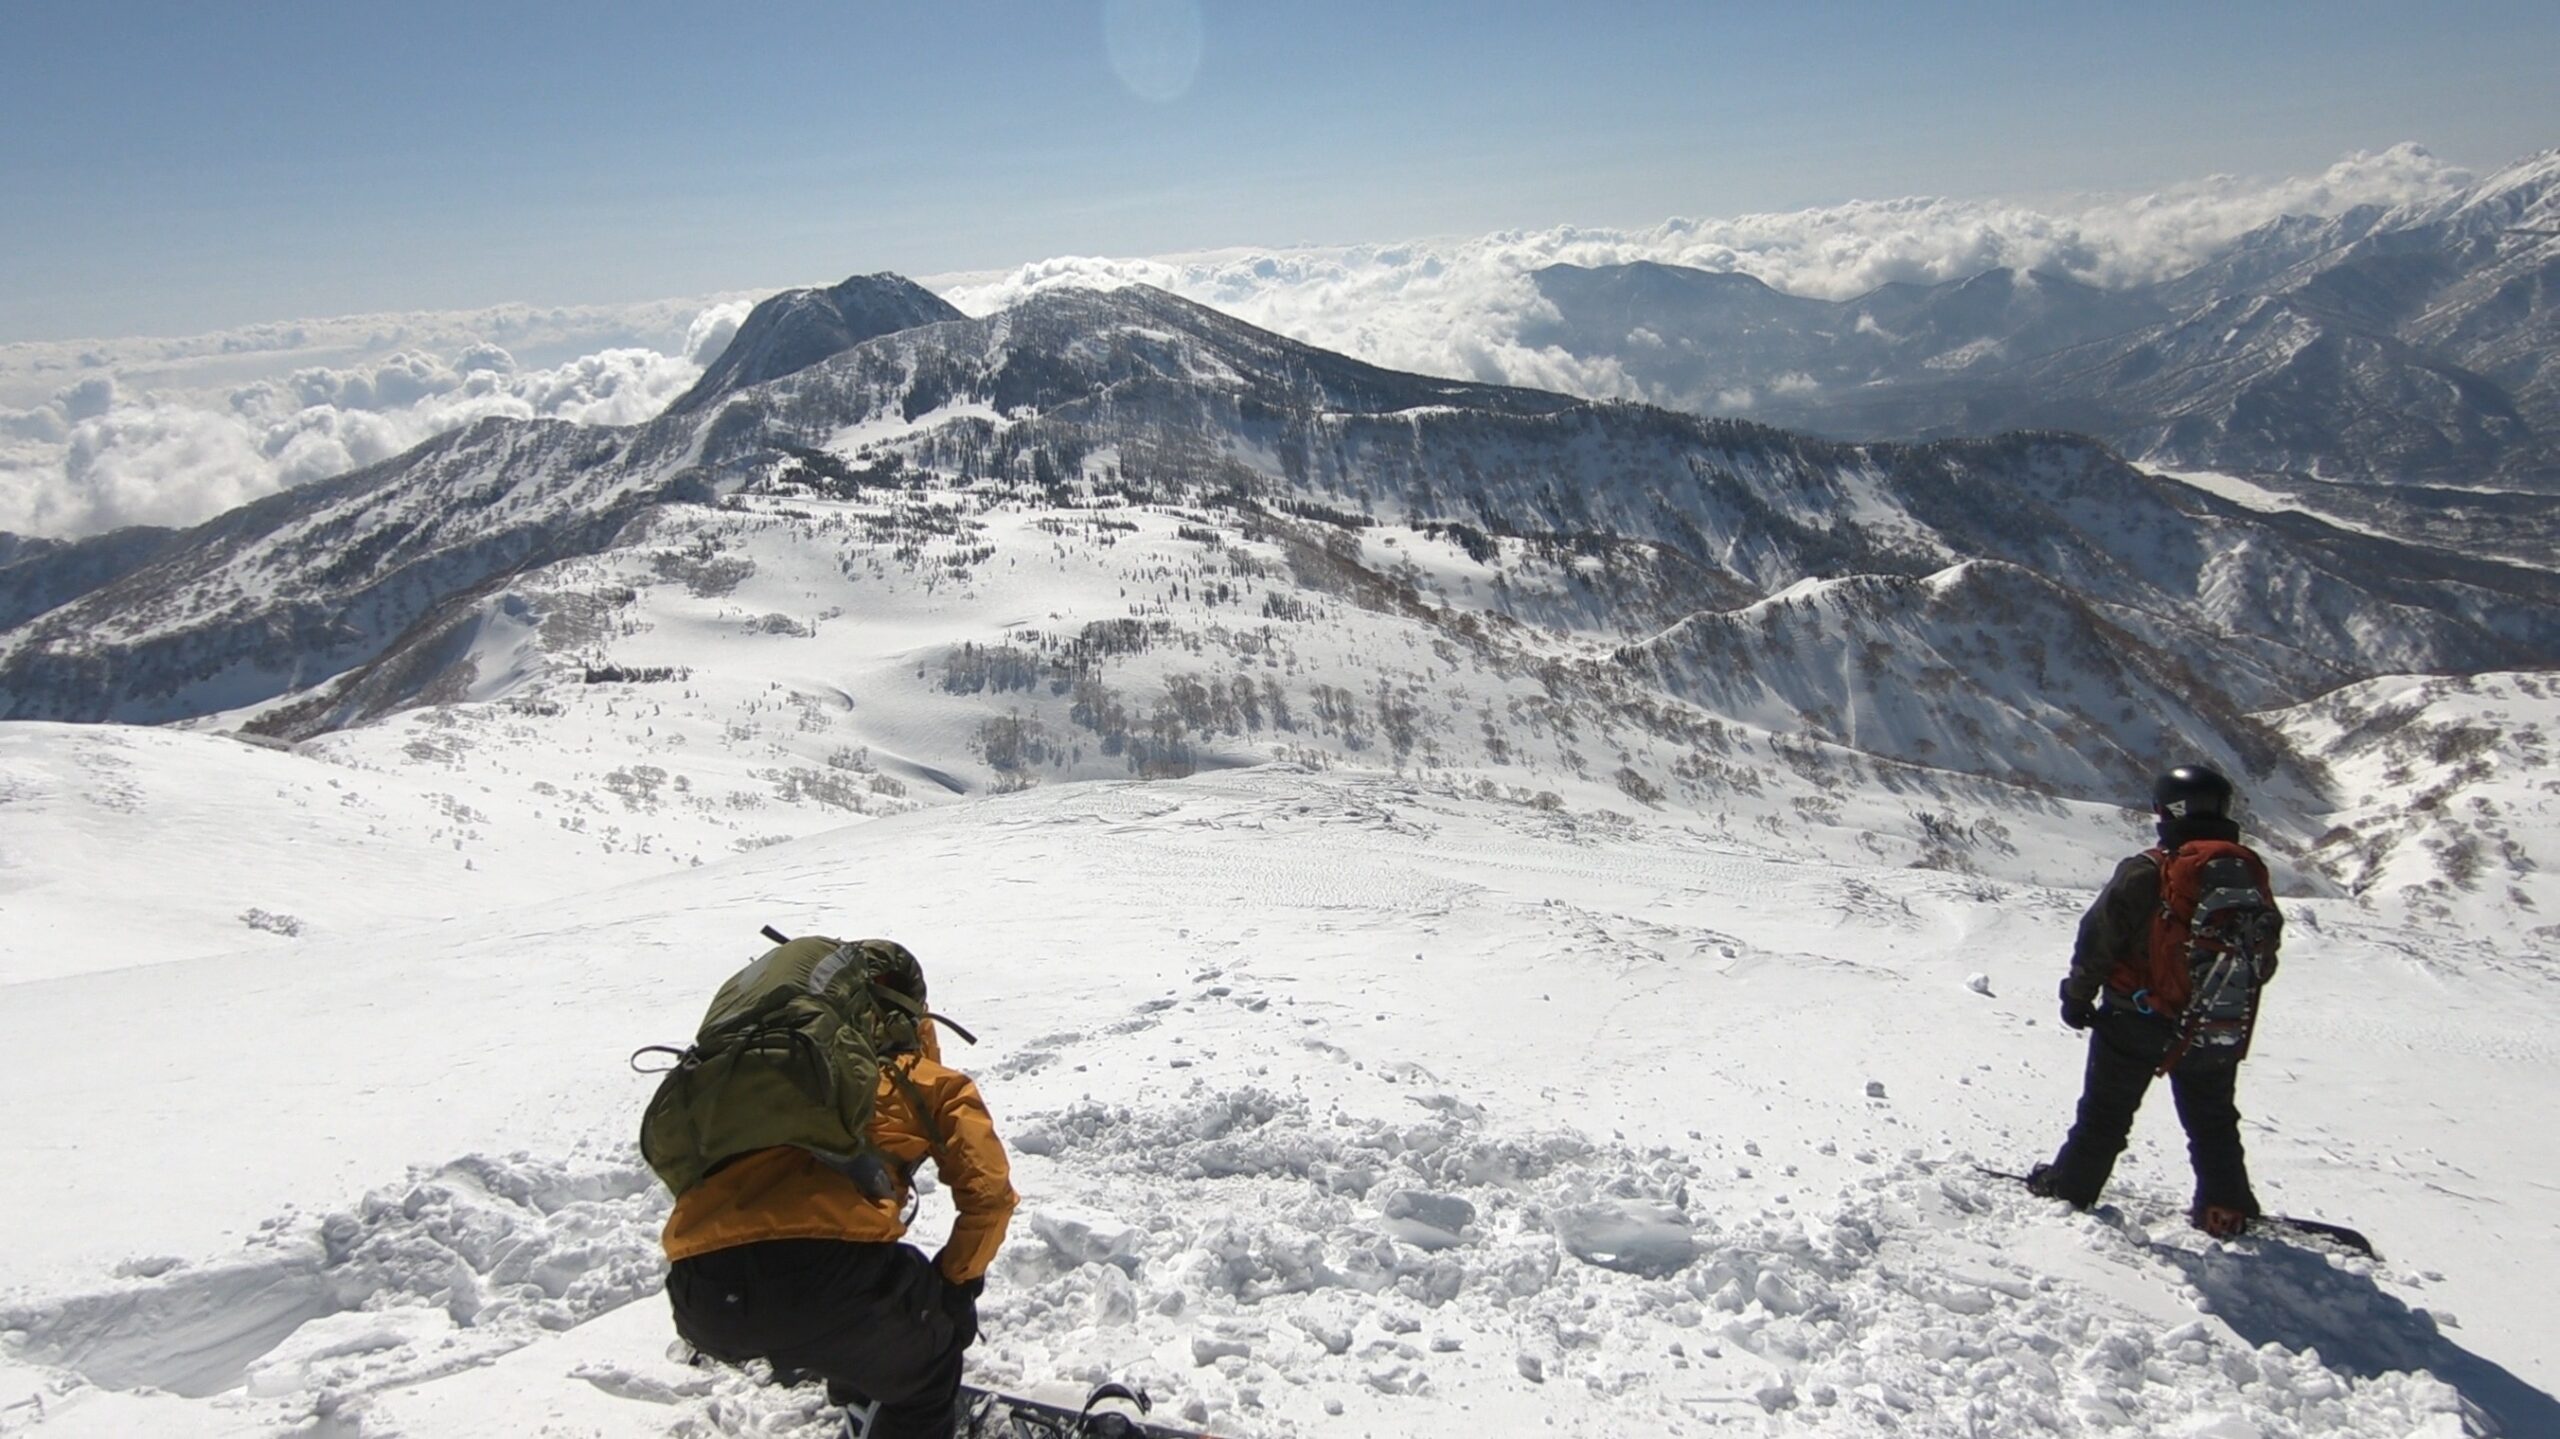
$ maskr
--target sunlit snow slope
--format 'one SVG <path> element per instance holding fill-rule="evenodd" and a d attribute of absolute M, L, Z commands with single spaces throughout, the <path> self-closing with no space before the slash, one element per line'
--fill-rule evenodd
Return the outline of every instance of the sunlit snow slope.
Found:
<path fill-rule="evenodd" d="M 1971 1172 L 2035 1157 L 2058 1137 L 2076 1086 L 2078 1045 L 2050 1019 L 2050 988 L 2083 894 L 1927 870 L 1773 858 L 1696 828 L 1483 800 L 1414 781 L 1289 770 L 1049 788 L 909 813 L 591 891 L 580 861 L 516 859 L 518 883 L 556 882 L 553 898 L 299 938 L 245 932 L 236 951 L 12 984 L 0 1016 L 20 1159 L 0 1191 L 12 1280 L 0 1424 L 44 1434 L 825 1434 L 813 1397 L 672 1364 L 653 1236 L 666 1207 L 628 1147 L 647 1081 L 622 1066 L 630 1047 L 681 1036 L 759 924 L 903 936 L 932 967 L 938 1001 L 985 1037 L 970 1054 L 1018 1158 L 1025 1208 L 992 1283 L 978 1376 L 1011 1384 L 1132 1378 L 1229 1434 L 1799 1433 L 2550 1433 L 2555 1352 L 2540 1317 L 2560 1248 L 2534 1216 L 2560 1165 L 2533 1126 L 2489 1122 L 2480 1095 L 2529 1116 L 2554 1104 L 2549 974 L 2367 924 L 2348 901 L 2296 901 L 2295 947 L 2243 1093 L 2267 1201 L 2364 1226 L 2389 1258 L 2375 1265 L 2272 1240 L 2212 1246 L 2182 1226 L 2183 1156 L 2164 1097 L 2146 1117 L 2109 1209 L 2082 1219 Z M 224 741 L 171 766 L 109 826 L 138 836 L 180 796 L 278 758 Z M 359 848 L 310 854 L 301 898 L 388 884 Z M 309 822 L 291 792 L 231 819 L 240 845 L 278 843 Z M 2100 864 L 2102 848 L 2061 819 L 2019 839 Z"/>

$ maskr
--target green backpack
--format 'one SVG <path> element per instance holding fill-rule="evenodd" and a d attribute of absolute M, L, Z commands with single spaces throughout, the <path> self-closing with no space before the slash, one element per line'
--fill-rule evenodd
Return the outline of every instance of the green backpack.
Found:
<path fill-rule="evenodd" d="M 907 949 L 889 940 L 788 939 L 768 927 L 777 946 L 732 976 L 715 994 L 691 1047 L 648 1046 L 634 1053 L 676 1056 L 644 1112 L 640 1135 L 641 1156 L 672 1192 L 681 1196 L 731 1157 L 779 1145 L 801 1148 L 853 1180 L 875 1198 L 891 1198 L 900 1187 L 891 1162 L 869 1140 L 880 1074 L 891 1057 L 919 1050 L 919 1022 L 928 1016 L 920 967 Z M 929 1107 L 894 1063 L 885 1069 L 913 1106 L 937 1155 L 943 1146 Z M 945 1018 L 941 1024 L 968 1039 L 967 1032 Z"/>

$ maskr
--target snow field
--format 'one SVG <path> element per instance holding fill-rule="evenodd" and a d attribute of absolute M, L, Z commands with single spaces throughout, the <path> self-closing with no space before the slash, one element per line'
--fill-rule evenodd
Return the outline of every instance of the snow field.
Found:
<path fill-rule="evenodd" d="M 2415 971 L 2399 934 L 2317 903 L 2242 1093 L 2253 1157 L 2269 1203 L 2366 1227 L 2390 1258 L 2374 1266 L 2268 1240 L 2215 1248 L 2176 1223 L 2184 1166 L 2165 1096 L 2155 1096 L 2117 1180 L 2118 1211 L 2082 1218 L 1971 1173 L 1971 1157 L 2013 1166 L 2049 1150 L 2068 1118 L 2079 1051 L 2050 1021 L 2051 982 L 2084 895 L 1962 876 L 1767 857 L 1668 824 L 1603 825 L 1385 779 L 1266 770 L 1162 783 L 1058 787 L 937 807 L 535 906 L 10 988 L 0 1046 L 30 1056 L 14 1116 L 28 1162 L 0 1181 L 0 1226 L 12 1233 L 0 1426 L 52 1435 L 535 1432 L 604 1435 L 822 1434 L 813 1397 L 669 1362 L 654 1235 L 665 1205 L 625 1147 L 648 1082 L 621 1067 L 632 1046 L 681 1037 L 760 923 L 905 937 L 933 974 L 936 1002 L 988 1041 L 951 1057 L 980 1077 L 1016 1158 L 1025 1206 L 990 1287 L 980 1378 L 1058 1384 L 1120 1376 L 1235 1435 L 1444 1433 L 2365 1434 L 2536 1432 L 2552 1357 L 2535 1321 L 2551 1246 L 2510 1222 L 2555 1169 L 2547 1141 L 2453 1117 L 2479 1092 L 2555 1101 L 2548 1052 L 2516 1041 L 2548 1007 L 2547 978 L 2444 951 Z M 104 1013 L 149 1041 L 108 1057 L 60 1043 Z"/>
<path fill-rule="evenodd" d="M 1443 1432 L 1528 1408 L 1573 1432 L 1683 1432 L 1723 1426 L 1843 1434 L 2017 1432 L 2460 1434 L 2463 1409 L 2451 1385 L 2411 1370 L 2463 1355 L 2378 1287 L 2369 1266 L 2271 1243 L 2227 1247 L 2105 1216 L 2066 1221 L 2004 1184 L 1924 1161 L 1889 1165 L 1821 1210 L 1714 1218 L 1696 1161 L 1557 1135 L 1492 1138 L 1480 1117 L 1437 1102 L 1403 1123 L 1328 1115 L 1267 1091 L 1237 1091 L 1152 1113 L 1087 1105 L 1026 1118 L 1017 1138 L 1034 1198 L 992 1284 L 975 1378 L 1016 1387 L 1135 1379 L 1230 1433 L 1303 1433 L 1341 1421 L 1371 1432 Z M 667 1363 L 654 1236 L 665 1202 L 635 1165 L 473 1158 L 419 1174 L 315 1225 L 265 1234 L 246 1258 L 194 1271 L 181 1264 L 48 1309 L 0 1311 L 20 1355 L 110 1389 L 161 1389 L 161 1400 L 12 1375 L 48 1434 L 103 1434 L 166 1417 L 219 1417 L 221 1433 L 397 1432 L 492 1380 L 504 1355 L 516 1380 L 550 1366 L 546 1390 L 610 1417 L 589 1433 L 822 1434 L 831 1420 L 804 1394 L 755 1388 L 752 1375 Z M 2260 1327 L 2331 1334 L 2354 1353 L 2348 1373 L 2273 1341 L 2254 1344 L 2217 1323 L 2092 1304 L 2083 1276 L 2101 1285 L 2190 1282 L 2209 1298 L 2248 1295 Z M 558 1337 L 610 1315 L 628 1350 L 599 1361 Z M 2011 1251 L 2076 1229 L 2079 1255 Z M 1045 1191 L 1112 1205 L 1108 1211 L 1038 1197 Z"/>
<path fill-rule="evenodd" d="M 530 904 L 566 883 L 582 887 L 665 871 L 672 862 L 557 829 L 541 815 L 542 797 L 412 761 L 395 768 L 329 764 L 220 736 L 162 729 L 18 723 L 0 726 L 0 908 L 0 985 L 246 950 L 287 951 L 302 937 L 347 936 L 389 925 Z M 420 745 L 444 730 L 422 721 L 375 740 Z"/>

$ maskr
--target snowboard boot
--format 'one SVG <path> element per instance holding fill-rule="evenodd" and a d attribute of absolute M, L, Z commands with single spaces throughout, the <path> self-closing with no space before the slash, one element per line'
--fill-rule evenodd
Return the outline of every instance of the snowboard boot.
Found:
<path fill-rule="evenodd" d="M 2236 1207 L 2224 1205 L 2202 1205 L 2190 1212 L 2190 1219 L 2194 1227 L 2217 1239 L 2229 1239 L 2239 1237 L 2247 1231 L 2251 1217 L 2248 1213 Z"/>
<path fill-rule="evenodd" d="M 2070 1200 L 2057 1189 L 2053 1165 L 2049 1162 L 2037 1164 L 2030 1168 L 2024 1179 L 2024 1185 L 2032 1193 L 2042 1197 L 2064 1199 L 2081 1208 L 2087 1207 Z"/>

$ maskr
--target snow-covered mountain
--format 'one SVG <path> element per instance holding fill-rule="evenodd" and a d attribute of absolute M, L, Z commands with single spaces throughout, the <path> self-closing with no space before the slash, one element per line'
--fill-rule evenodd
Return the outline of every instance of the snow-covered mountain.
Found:
<path fill-rule="evenodd" d="M 2536 888 L 2542 865 L 2530 851 L 2530 836 L 2543 831 L 2560 798 L 2551 781 L 2553 737 L 2542 707 L 2558 687 L 2548 674 L 2398 678 L 2353 685 L 2271 718 L 2331 769 L 2345 802 L 2317 846 L 2351 854 L 2354 867 L 2330 863 L 2352 892 L 2397 891 L 2422 909 L 2450 918 L 2469 896 L 2485 895 L 2511 913 L 2535 921 L 2531 934 L 2545 942 L 2560 933 L 2547 897 Z"/>
<path fill-rule="evenodd" d="M 1152 290 L 1052 291 L 982 319 L 896 309 L 902 282 L 871 276 L 759 309 L 706 389 L 636 427 L 495 420 L 195 529 L 0 551 L 0 856 L 0 1047 L 20 1058 L 19 1163 L 0 1184 L 0 1431 L 45 1434 L 821 1433 L 812 1400 L 667 1362 L 654 1237 L 665 1203 L 631 1156 L 631 1047 L 681 1035 L 762 923 L 906 937 L 986 1047 L 970 1057 L 1019 1156 L 1027 1208 L 991 1287 L 981 1377 L 1031 1385 L 1135 1377 L 1222 1434 L 1671 1433 L 1741 1421 L 1777 1434 L 2533 1433 L 2560 1413 L 2540 1307 L 2560 1251 L 2529 1215 L 2560 1164 L 2533 1127 L 2468 1123 L 2480 1095 L 2547 1109 L 2560 856 L 2547 780 L 2559 592 L 2547 567 L 2469 561 L 2139 469 L 2072 435 L 1856 446 L 1650 408 L 1403 375 L 1309 348 Z M 2294 926 L 2245 1102 L 2269 1200 L 2376 1230 L 2383 1264 L 2273 1241 L 2212 1246 L 2177 1223 L 2183 1165 L 2158 1099 L 2109 1212 L 2076 1220 L 1971 1171 L 2037 1158 L 2066 1125 L 2079 1064 L 2049 998 L 2087 892 L 2147 830 L 2127 804 L 2167 756 L 2207 755 L 2240 775 Z"/>
<path fill-rule="evenodd" d="M 1615 359 L 1647 394 L 1665 403 L 1722 414 L 1816 413 L 1857 400 L 1874 406 L 1892 403 L 1879 389 L 1998 371 L 2003 365 L 2152 325 L 2168 317 L 2168 308 L 2144 290 L 2110 291 L 2051 272 L 1994 268 L 1968 278 L 1934 285 L 1894 283 L 1849 300 L 1829 301 L 1783 294 L 1750 275 L 1640 262 L 1608 267 L 1549 266 L 1531 276 L 1549 310 L 1523 325 L 1523 342 Z M 2028 422 L 2069 429 L 2050 417 Z"/>
<path fill-rule="evenodd" d="M 1619 654 L 1622 663 L 1657 677 L 1664 689 L 1712 711 L 1783 733 L 1800 733 L 1918 765 L 1937 766 L 1949 755 L 1969 756 L 1962 767 L 2011 783 L 2086 795 L 2106 792 L 2165 753 L 2191 753 L 2230 772 L 2257 774 L 2256 800 L 2269 809 L 2317 805 L 2317 782 L 2294 769 L 2280 739 L 2237 713 L 2203 711 L 2228 700 L 2173 651 L 2155 648 L 2116 628 L 2069 590 L 2012 565 L 1977 560 L 1922 578 L 1869 575 L 1834 581 L 1809 580 L 1743 611 L 1696 615 Z M 2209 737 L 2231 748 L 2197 751 L 2198 738 Z"/>
<path fill-rule="evenodd" d="M 1210 605 L 1184 594 L 1090 618 L 1189 646 L 1238 605 L 1271 637 L 1294 637 L 1311 602 L 1400 612 L 1494 673 L 1597 674 L 1581 694 L 1599 711 L 1621 703 L 1611 653 L 1696 613 L 1730 613 L 1803 581 L 1875 574 L 1917 579 L 1977 559 L 2026 569 L 2078 597 L 2098 620 L 2057 663 L 2192 672 L 2196 686 L 2172 730 L 2188 747 L 2282 769 L 2283 756 L 2232 726 L 2242 714 L 2383 674 L 2541 666 L 2560 653 L 2560 582 L 2535 569 L 2453 564 L 2435 552 L 2230 504 L 2127 466 L 2093 444 L 2054 434 L 1919 447 L 1830 445 L 1752 426 L 1398 374 L 1297 345 L 1157 291 L 1049 292 L 986 320 L 941 320 L 874 338 L 720 401 L 624 429 L 491 420 L 344 479 L 269 500 L 161 545 L 109 582 L 0 636 L 5 713 L 19 718 L 173 720 L 262 705 L 266 730 L 296 737 L 489 685 L 489 636 L 525 634 L 539 653 L 505 662 L 611 667 L 613 614 L 651 577 L 718 591 L 759 564 L 718 506 L 745 507 L 852 568 L 865 548 L 921 580 L 1021 553 L 973 536 L 1022 519 L 1086 532 L 1105 508 L 1182 525 Z M 1991 721 L 2042 701 L 1997 694 L 1974 722 L 2002 772 L 2095 800 L 2123 793 L 2143 764 L 2015 766 L 2042 725 Z M 935 637 L 946 646 L 1062 648 L 1080 658 L 1043 677 L 1115 667 L 1076 630 L 978 619 Z M 1809 633 L 1772 663 L 1807 672 L 1836 670 L 1834 635 Z M 1365 696 L 1392 677 L 1357 666 L 1323 682 Z M 2007 630 L 2025 610 L 1977 605 L 1956 622 Z M 607 582 L 562 581 L 556 567 L 584 556 L 603 559 Z M 776 627 L 811 628 L 823 617 L 776 610 Z M 42 557 L 57 574 L 88 546 Z M 796 493 L 845 508 L 776 503 Z"/>
<path fill-rule="evenodd" d="M 1935 286 L 1892 285 L 1840 303 L 1783 296 L 1748 278 L 1648 264 L 1542 270 L 1535 282 L 1553 313 L 1523 338 L 1614 365 L 1640 393 L 1663 403 L 1852 437 L 1978 434 L 2023 426 L 2080 430 L 2162 463 L 2243 471 L 2303 471 L 2332 479 L 2518 487 L 2549 494 L 2560 475 L 2560 173 L 2560 151 L 2521 161 L 2452 198 L 2388 210 L 2365 206 L 2329 220 L 2280 219 L 2192 273 L 2154 285 L 2106 292 L 2052 273 L 1997 270 Z"/>

